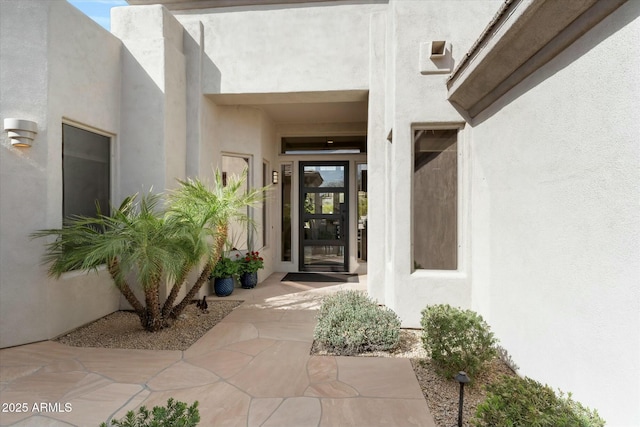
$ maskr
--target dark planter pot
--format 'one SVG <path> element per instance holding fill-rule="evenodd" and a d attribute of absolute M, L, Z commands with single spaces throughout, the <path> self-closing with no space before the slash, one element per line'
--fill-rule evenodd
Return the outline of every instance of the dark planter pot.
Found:
<path fill-rule="evenodd" d="M 227 278 L 214 278 L 214 291 L 216 295 L 220 297 L 224 297 L 229 295 L 233 292 L 234 286 L 234 280 L 232 276 Z"/>
<path fill-rule="evenodd" d="M 251 273 L 244 273 L 240 276 L 240 280 L 242 288 L 246 289 L 250 289 L 255 287 L 258 281 L 258 276 L 257 272 L 253 272 Z"/>

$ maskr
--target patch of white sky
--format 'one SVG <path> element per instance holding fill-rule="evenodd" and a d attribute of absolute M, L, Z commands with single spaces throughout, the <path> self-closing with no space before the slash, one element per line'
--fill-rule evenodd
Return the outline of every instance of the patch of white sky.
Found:
<path fill-rule="evenodd" d="M 122 6 L 126 6 L 129 4 L 124 0 L 66 0 L 71 4 L 96 22 L 100 25 L 110 31 L 110 11 L 112 7 Z"/>

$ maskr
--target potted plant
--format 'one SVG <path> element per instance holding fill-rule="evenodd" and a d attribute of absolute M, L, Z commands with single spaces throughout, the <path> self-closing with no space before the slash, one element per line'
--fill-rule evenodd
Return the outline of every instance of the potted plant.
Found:
<path fill-rule="evenodd" d="M 228 296 L 233 292 L 234 286 L 234 276 L 238 274 L 238 263 L 224 256 L 220 257 L 211 274 L 210 279 L 213 279 L 213 289 L 216 295 L 220 297 Z"/>
<path fill-rule="evenodd" d="M 238 274 L 240 274 L 240 280 L 242 288 L 248 289 L 253 288 L 256 286 L 258 280 L 257 275 L 257 271 L 262 268 L 264 268 L 264 260 L 260 255 L 258 251 L 252 251 L 246 253 L 244 257 L 242 257 L 238 254 L 236 254 L 238 269 Z"/>

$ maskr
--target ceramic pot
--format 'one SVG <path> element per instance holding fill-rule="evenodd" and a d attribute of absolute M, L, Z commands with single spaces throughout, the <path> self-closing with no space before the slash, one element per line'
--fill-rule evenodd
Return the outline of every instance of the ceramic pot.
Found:
<path fill-rule="evenodd" d="M 258 281 L 258 276 L 257 272 L 253 272 L 251 273 L 244 273 L 240 276 L 240 280 L 242 288 L 246 289 L 250 289 L 255 287 Z"/>
<path fill-rule="evenodd" d="M 214 291 L 216 295 L 220 297 L 224 297 L 229 295 L 233 292 L 234 286 L 234 281 L 232 277 L 225 278 L 214 278 Z"/>

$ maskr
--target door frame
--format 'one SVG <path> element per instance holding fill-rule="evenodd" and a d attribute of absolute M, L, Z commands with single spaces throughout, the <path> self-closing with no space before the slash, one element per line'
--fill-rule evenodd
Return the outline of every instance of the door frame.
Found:
<path fill-rule="evenodd" d="M 298 195 L 299 205 L 297 210 L 298 222 L 298 271 L 305 271 L 334 272 L 348 272 L 350 267 L 350 224 L 351 214 L 350 210 L 351 206 L 350 171 L 350 160 L 302 160 L 298 162 Z M 304 185 L 304 166 L 344 166 L 344 186 L 342 187 L 323 187 L 325 192 L 340 192 L 344 193 L 344 218 L 341 225 L 344 238 L 341 243 L 344 249 L 342 264 L 334 266 L 305 266 L 304 261 L 304 206 L 304 195 L 306 187 Z M 333 188 L 338 188 L 340 191 L 325 191 Z M 324 191 L 316 191 L 319 193 Z"/>

